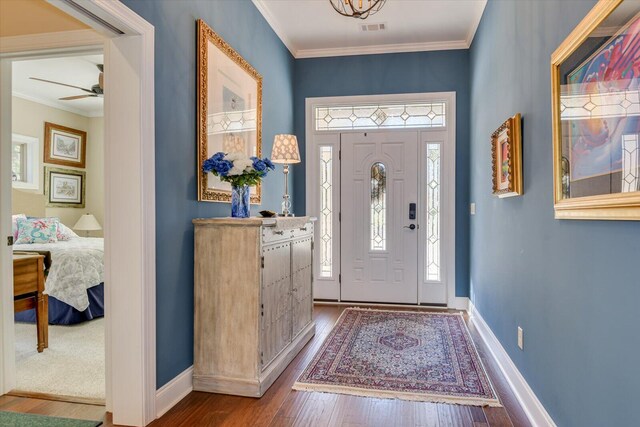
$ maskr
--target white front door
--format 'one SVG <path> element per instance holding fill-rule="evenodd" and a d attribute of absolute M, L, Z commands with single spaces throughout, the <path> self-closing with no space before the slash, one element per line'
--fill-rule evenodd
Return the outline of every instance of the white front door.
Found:
<path fill-rule="evenodd" d="M 418 219 L 417 207 L 419 202 L 418 187 L 418 176 L 419 148 L 417 131 L 374 131 L 341 134 L 341 264 L 342 268 L 341 301 L 352 301 L 418 304 Z"/>

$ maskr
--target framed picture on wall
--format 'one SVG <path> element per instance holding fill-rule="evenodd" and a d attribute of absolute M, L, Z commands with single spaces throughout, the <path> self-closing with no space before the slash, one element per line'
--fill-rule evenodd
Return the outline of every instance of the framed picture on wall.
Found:
<path fill-rule="evenodd" d="M 554 175 L 554 205 L 556 219 L 585 219 L 640 220 L 640 2 L 627 0 L 600 0 L 584 19 L 554 52 L 551 61 L 552 112 Z"/>
<path fill-rule="evenodd" d="M 492 170 L 492 184 L 493 194 L 502 198 L 523 195 L 521 128 L 521 115 L 518 113 L 504 122 L 491 136 Z"/>
<path fill-rule="evenodd" d="M 86 175 L 84 171 L 49 167 L 45 167 L 45 188 L 46 206 L 51 207 L 62 207 L 85 208 L 85 189 L 86 183 L 85 181 Z"/>
<path fill-rule="evenodd" d="M 79 130 L 47 122 L 45 122 L 45 126 L 44 163 L 54 164 L 81 168 L 85 168 L 86 160 L 86 132 Z"/>
<path fill-rule="evenodd" d="M 210 173 L 201 172 L 203 162 L 217 152 L 240 152 L 250 156 L 261 157 L 262 85 L 262 77 L 254 68 L 202 20 L 198 20 L 198 162 L 197 166 L 198 182 L 198 201 L 231 202 L 231 185 Z M 251 203 L 257 204 L 261 203 L 261 185 L 257 184 L 251 191 Z"/>

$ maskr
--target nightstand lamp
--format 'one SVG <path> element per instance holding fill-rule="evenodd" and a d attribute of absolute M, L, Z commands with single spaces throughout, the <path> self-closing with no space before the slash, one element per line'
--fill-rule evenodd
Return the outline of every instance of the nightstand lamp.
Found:
<path fill-rule="evenodd" d="M 85 231 L 85 237 L 88 237 L 90 231 L 95 231 L 103 229 L 96 219 L 94 215 L 90 214 L 83 214 L 79 219 L 74 226 L 73 229 L 80 231 Z"/>
<path fill-rule="evenodd" d="M 275 136 L 271 157 L 271 161 L 274 163 L 284 164 L 283 169 L 285 184 L 285 192 L 283 196 L 282 209 L 282 216 L 291 216 L 291 204 L 290 197 L 288 193 L 288 181 L 289 165 L 291 164 L 300 163 L 300 155 L 297 140 L 296 135 L 280 134 Z"/>

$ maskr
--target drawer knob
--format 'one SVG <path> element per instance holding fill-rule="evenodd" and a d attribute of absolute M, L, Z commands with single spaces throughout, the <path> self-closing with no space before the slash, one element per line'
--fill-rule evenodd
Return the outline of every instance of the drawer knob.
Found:
<path fill-rule="evenodd" d="M 303 231 L 307 231 L 307 227 L 300 227 L 300 230 Z"/>

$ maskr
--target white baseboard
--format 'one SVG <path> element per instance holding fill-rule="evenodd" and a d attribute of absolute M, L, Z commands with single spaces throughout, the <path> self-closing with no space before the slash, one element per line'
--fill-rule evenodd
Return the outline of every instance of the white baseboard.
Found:
<path fill-rule="evenodd" d="M 193 366 L 188 368 L 159 389 L 156 391 L 156 418 L 159 418 L 167 412 L 185 397 L 193 390 Z"/>
<path fill-rule="evenodd" d="M 470 300 L 468 310 L 471 320 L 478 330 L 479 334 L 490 351 L 508 382 L 529 420 L 534 427 L 557 427 L 554 422 L 534 393 L 505 350 L 475 307 Z"/>

